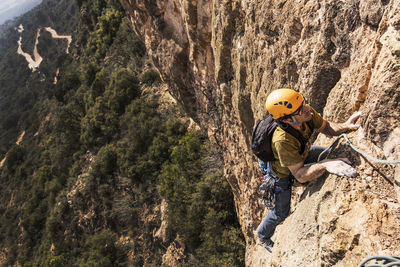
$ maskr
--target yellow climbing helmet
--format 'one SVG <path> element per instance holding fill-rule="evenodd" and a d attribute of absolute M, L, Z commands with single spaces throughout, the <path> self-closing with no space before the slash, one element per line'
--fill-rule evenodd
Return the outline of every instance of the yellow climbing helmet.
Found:
<path fill-rule="evenodd" d="M 286 88 L 281 88 L 273 91 L 268 95 L 265 105 L 268 112 L 272 115 L 274 119 L 278 119 L 291 114 L 297 110 L 302 104 L 303 100 L 303 96 L 299 93 L 294 90 Z"/>

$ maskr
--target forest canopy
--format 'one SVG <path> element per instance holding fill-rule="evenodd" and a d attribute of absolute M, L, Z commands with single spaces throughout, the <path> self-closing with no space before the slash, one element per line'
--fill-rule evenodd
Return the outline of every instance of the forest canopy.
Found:
<path fill-rule="evenodd" d="M 201 130 L 188 130 L 187 119 L 177 106 L 161 107 L 157 100 L 161 98 L 163 82 L 148 56 L 144 45 L 131 29 L 131 23 L 117 0 L 45 0 L 38 7 L 15 21 L 15 25 L 23 24 L 25 29 L 22 35 L 24 49 L 32 54 L 37 29 L 50 25 L 59 32 L 71 34 L 73 38 L 70 54 L 65 54 L 65 47 L 45 35 L 39 38 L 39 50 L 43 60 L 37 71 L 30 70 L 24 58 L 16 53 L 19 34 L 13 27 L 3 31 L 0 42 L 0 151 L 4 161 L 0 171 L 1 202 L 0 207 L 0 253 L 6 266 L 160 266 L 169 245 L 182 242 L 186 252 L 181 260 L 190 266 L 244 266 L 245 243 L 238 224 L 231 190 L 221 171 L 223 164 L 219 154 Z M 155 236 L 163 220 L 167 221 L 164 236 Z M 160 210 L 164 199 L 167 210 L 164 219 Z M 21 142 L 16 145 L 16 138 L 25 132 Z"/>

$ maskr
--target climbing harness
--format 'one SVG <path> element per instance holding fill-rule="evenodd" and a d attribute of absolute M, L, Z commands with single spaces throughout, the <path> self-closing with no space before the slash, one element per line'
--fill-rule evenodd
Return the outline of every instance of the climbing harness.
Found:
<path fill-rule="evenodd" d="M 336 147 L 338 143 L 341 138 L 344 138 L 352 149 L 358 153 L 371 160 L 379 163 L 390 164 L 400 164 L 400 160 L 383 160 L 375 158 L 358 149 L 358 148 L 353 145 L 349 139 L 346 134 L 341 134 L 328 148 L 321 152 L 321 153 L 318 158 L 318 161 L 320 161 L 324 155 L 326 158 L 335 146 Z"/>
<path fill-rule="evenodd" d="M 372 256 L 374 257 L 369 257 L 362 260 L 362 262 L 356 267 L 384 267 L 395 266 L 400 267 L 400 257 L 386 256 Z M 376 261 L 371 263 L 373 264 L 367 264 L 367 262 L 372 261 L 374 260 Z"/>

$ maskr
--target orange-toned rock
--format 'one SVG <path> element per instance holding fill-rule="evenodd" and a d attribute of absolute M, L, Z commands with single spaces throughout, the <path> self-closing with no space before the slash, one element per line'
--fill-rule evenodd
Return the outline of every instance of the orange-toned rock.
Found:
<path fill-rule="evenodd" d="M 329 120 L 343 122 L 353 111 L 362 111 L 360 130 L 349 136 L 355 145 L 375 157 L 399 159 L 395 133 L 400 129 L 400 71 L 400 5 L 398 1 L 303 1 L 230 1 L 226 0 L 216 1 L 157 1 L 121 0 L 130 16 L 133 28 L 145 41 L 154 64 L 170 87 L 171 93 L 188 114 L 209 134 L 210 139 L 220 146 L 225 162 L 225 176 L 233 190 L 242 229 L 247 242 L 246 266 L 356 266 L 364 256 L 380 254 L 394 255 L 400 251 L 400 225 L 399 168 L 366 161 L 342 142 L 335 154 L 350 157 L 361 176 L 351 180 L 330 175 L 308 185 L 293 202 L 293 213 L 278 229 L 273 238 L 277 243 L 271 256 L 255 243 L 255 230 L 265 213 L 256 192 L 259 175 L 255 158 L 251 153 L 250 144 L 251 132 L 255 122 L 265 116 L 264 101 L 271 90 L 281 87 L 290 87 L 300 90 L 314 107 Z M 320 137 L 316 141 L 326 145 L 334 140 Z"/>

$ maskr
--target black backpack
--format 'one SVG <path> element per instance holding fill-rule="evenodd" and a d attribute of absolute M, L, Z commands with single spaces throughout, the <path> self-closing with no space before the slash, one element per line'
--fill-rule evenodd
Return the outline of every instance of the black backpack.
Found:
<path fill-rule="evenodd" d="M 307 122 L 311 130 L 310 134 L 308 138 L 304 138 L 301 133 L 289 125 L 283 123 L 279 123 L 273 119 L 272 115 L 269 114 L 265 119 L 258 122 L 253 130 L 252 137 L 252 143 L 251 145 L 253 153 L 261 160 L 265 162 L 277 160 L 274 156 L 272 150 L 271 144 L 272 136 L 275 130 L 278 126 L 299 140 L 301 147 L 299 153 L 300 154 L 304 153 L 305 146 L 311 135 L 314 129 L 312 121 Z"/>

